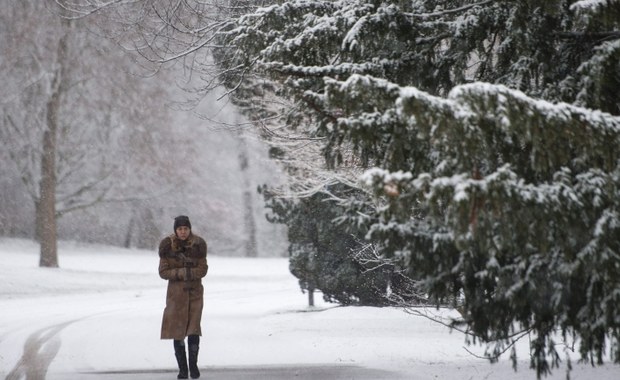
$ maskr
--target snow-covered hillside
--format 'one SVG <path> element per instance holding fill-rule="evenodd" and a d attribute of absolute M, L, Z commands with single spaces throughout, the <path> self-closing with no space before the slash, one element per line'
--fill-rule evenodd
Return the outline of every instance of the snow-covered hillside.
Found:
<path fill-rule="evenodd" d="M 306 307 L 306 297 L 300 293 L 295 278 L 289 274 L 287 259 L 246 259 L 209 256 L 210 271 L 205 281 L 205 307 L 199 364 L 205 379 L 458 379 L 533 379 L 536 375 L 528 369 L 527 341 L 520 348 L 520 368 L 515 374 L 507 357 L 493 365 L 468 353 L 464 347 L 464 337 L 424 318 L 391 308 L 343 307 L 322 303 L 313 308 Z M 38 246 L 31 241 L 0 238 L 0 379 L 175 379 L 176 375 L 172 342 L 158 340 L 166 283 L 157 276 L 157 256 L 155 252 L 61 242 L 59 249 L 61 269 L 38 268 Z M 596 367 L 574 363 L 572 378 L 605 380 L 620 379 L 620 365 Z M 554 372 L 552 379 L 565 379 L 565 368 Z M 481 347 L 468 347 L 472 352 L 482 353 Z M 432 309 L 428 313 L 441 313 Z"/>

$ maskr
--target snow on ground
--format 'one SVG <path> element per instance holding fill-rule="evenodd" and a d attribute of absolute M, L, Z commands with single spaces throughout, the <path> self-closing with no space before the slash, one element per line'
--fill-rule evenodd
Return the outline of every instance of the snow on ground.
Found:
<path fill-rule="evenodd" d="M 420 316 L 414 316 L 395 308 L 339 307 L 321 302 L 313 308 L 308 308 L 306 297 L 299 290 L 296 279 L 289 274 L 287 259 L 246 259 L 209 256 L 209 273 L 205 281 L 205 306 L 199 363 L 204 379 L 533 379 L 536 375 L 528 369 L 527 341 L 519 347 L 520 358 L 519 371 L 514 373 L 507 357 L 496 364 L 475 357 L 465 350 L 463 336 Z M 157 252 L 63 242 L 59 246 L 60 269 L 38 268 L 38 245 L 28 240 L 0 239 L 0 379 L 176 379 L 175 363 L 171 341 L 159 341 L 160 322 L 165 300 L 166 283 L 157 276 Z M 620 366 L 609 364 L 599 367 L 573 363 L 572 379 L 620 380 Z M 565 379 L 565 369 L 555 370 L 550 379 Z M 481 347 L 468 347 L 472 352 L 483 353 Z M 447 315 L 448 311 L 427 311 Z"/>

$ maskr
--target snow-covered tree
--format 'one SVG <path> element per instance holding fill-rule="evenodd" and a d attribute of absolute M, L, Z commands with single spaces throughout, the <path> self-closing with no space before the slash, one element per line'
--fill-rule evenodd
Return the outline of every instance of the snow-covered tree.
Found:
<path fill-rule="evenodd" d="M 275 222 L 287 224 L 288 228 L 289 251 L 290 259 L 289 266 L 291 273 L 297 277 L 302 291 L 308 292 L 309 304 L 313 306 L 313 291 L 320 291 L 326 301 L 339 303 L 345 305 L 359 305 L 382 306 L 389 304 L 389 293 L 399 288 L 402 275 L 395 267 L 384 262 L 379 263 L 368 260 L 355 260 L 354 257 L 364 250 L 366 245 L 363 241 L 366 229 L 364 225 L 356 226 L 345 223 L 335 223 L 336 218 L 344 220 L 343 215 L 347 212 L 342 206 L 340 198 L 346 198 L 353 203 L 360 199 L 360 190 L 339 184 L 325 187 L 324 191 L 305 197 L 284 199 L 268 193 L 267 199 Z"/>
<path fill-rule="evenodd" d="M 41 243 L 41 266 L 57 267 L 58 263 L 56 246 L 57 234 L 57 220 L 66 214 L 106 202 L 147 198 L 149 193 L 147 182 L 158 174 L 155 170 L 148 172 L 137 170 L 139 166 L 158 162 L 158 154 L 153 149 L 153 140 L 158 138 L 146 124 L 165 125 L 166 115 L 163 108 L 147 110 L 144 101 L 150 96 L 162 98 L 161 88 L 145 83 L 128 71 L 131 63 L 110 41 L 102 40 L 90 32 L 87 20 L 70 20 L 53 13 L 47 2 L 11 2 L 2 5 L 3 31 L 1 41 L 0 75 L 5 86 L 2 96 L 1 134 L 8 163 L 14 165 L 21 178 L 24 188 L 35 206 L 36 237 Z M 127 178 L 131 171 L 131 181 L 118 181 L 119 177 Z M 156 165 L 161 169 L 166 165 Z"/>
<path fill-rule="evenodd" d="M 618 116 L 619 33 L 618 2 L 514 1 L 299 1 L 264 8 L 240 18 L 237 27 L 228 33 L 228 44 L 238 50 L 237 59 L 226 63 L 242 72 L 259 72 L 281 85 L 281 91 L 298 105 L 296 122 L 310 126 L 310 136 L 328 138 L 323 150 L 328 163 L 336 168 L 352 155 L 364 166 L 377 166 L 365 174 L 365 184 L 374 190 L 381 201 L 374 214 L 359 217 L 371 225 L 367 235 L 386 257 L 397 257 L 439 303 L 449 299 L 461 304 L 466 329 L 483 342 L 495 342 L 488 353 L 493 359 L 524 333 L 532 332 L 532 364 L 540 376 L 558 363 L 553 338 L 578 339 L 583 357 L 599 362 L 608 347 L 615 362 L 620 361 L 618 311 L 620 225 L 618 211 Z"/>

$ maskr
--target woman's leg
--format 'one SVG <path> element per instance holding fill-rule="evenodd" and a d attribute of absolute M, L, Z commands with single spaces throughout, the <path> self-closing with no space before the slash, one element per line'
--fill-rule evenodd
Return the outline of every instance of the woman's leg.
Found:
<path fill-rule="evenodd" d="M 189 369 L 190 375 L 192 379 L 196 379 L 200 377 L 200 373 L 197 364 L 197 359 L 198 355 L 200 338 L 199 335 L 189 335 L 188 338 L 189 362 Z"/>
<path fill-rule="evenodd" d="M 179 373 L 177 379 L 188 379 L 188 367 L 184 340 L 173 340 L 173 344 L 175 352 L 175 357 L 176 357 L 179 369 Z"/>

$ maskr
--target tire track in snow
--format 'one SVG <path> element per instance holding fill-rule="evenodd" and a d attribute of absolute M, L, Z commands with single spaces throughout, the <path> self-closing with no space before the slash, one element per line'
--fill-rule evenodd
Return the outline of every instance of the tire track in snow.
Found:
<path fill-rule="evenodd" d="M 14 367 L 4 380 L 18 380 L 24 378 L 27 380 L 44 380 L 46 376 L 49 366 L 60 350 L 61 341 L 57 334 L 70 325 L 85 318 L 81 318 L 74 320 L 65 322 L 43 328 L 30 335 L 25 342 L 23 354 Z"/>

